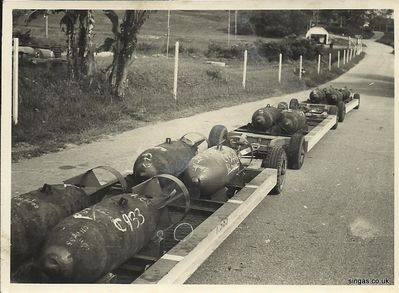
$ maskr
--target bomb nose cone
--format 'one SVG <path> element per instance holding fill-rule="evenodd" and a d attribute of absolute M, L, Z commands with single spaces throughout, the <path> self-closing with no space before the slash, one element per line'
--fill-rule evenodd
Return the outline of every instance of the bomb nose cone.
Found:
<path fill-rule="evenodd" d="M 64 279 L 68 279 L 71 275 L 73 270 L 73 259 L 71 254 L 68 250 L 63 247 L 55 246 L 51 246 L 45 251 L 42 257 L 42 261 L 43 269 L 48 275 Z"/>
<path fill-rule="evenodd" d="M 143 166 L 140 166 L 135 170 L 138 176 L 143 179 L 148 179 L 156 175 L 157 175 L 157 170 L 152 166 L 147 167 Z"/>
<path fill-rule="evenodd" d="M 260 116 L 256 116 L 258 117 L 255 117 L 255 122 L 259 124 L 261 124 L 265 122 L 265 121 L 264 117 Z"/>
<path fill-rule="evenodd" d="M 198 177 L 193 177 L 191 180 L 192 184 L 195 186 L 199 186 L 201 181 L 200 180 Z"/>
<path fill-rule="evenodd" d="M 288 119 L 286 119 L 283 123 L 284 127 L 291 128 L 293 125 L 293 121 Z"/>

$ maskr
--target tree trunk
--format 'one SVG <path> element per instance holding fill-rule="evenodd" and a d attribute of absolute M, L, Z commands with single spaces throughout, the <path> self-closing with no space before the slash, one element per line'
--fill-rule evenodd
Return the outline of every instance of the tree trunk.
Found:
<path fill-rule="evenodd" d="M 128 73 L 128 68 L 133 60 L 133 54 L 136 48 L 137 42 L 137 35 L 138 31 L 144 22 L 146 17 L 146 12 L 142 11 L 126 10 L 123 21 L 120 26 L 120 33 L 115 34 L 115 42 L 113 52 L 114 53 L 112 66 L 109 72 L 109 82 L 113 89 L 113 93 L 120 98 L 124 98 L 125 94 L 125 90 L 128 86 L 128 81 L 127 77 Z"/>
<path fill-rule="evenodd" d="M 91 76 L 95 74 L 96 66 L 93 65 L 94 62 L 93 38 L 94 18 L 92 10 L 88 10 L 83 12 L 80 12 L 79 17 L 79 34 L 78 49 L 79 47 L 78 55 L 76 58 L 80 73 L 82 73 L 87 76 Z"/>

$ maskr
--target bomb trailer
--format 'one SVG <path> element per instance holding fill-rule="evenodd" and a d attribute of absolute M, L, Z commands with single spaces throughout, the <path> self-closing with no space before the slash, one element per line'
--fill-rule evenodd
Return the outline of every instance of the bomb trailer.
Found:
<path fill-rule="evenodd" d="M 184 136 L 178 140 L 167 139 L 165 143 L 146 150 L 136 160 L 131 174 L 124 176 L 110 167 L 100 166 L 56 185 L 46 184 L 40 189 L 13 197 L 11 203 L 11 278 L 13 282 L 55 283 L 167 283 L 184 282 L 195 270 L 271 190 L 278 193 L 282 190 L 285 178 L 286 156 L 281 147 L 274 158 L 275 168 L 259 168 L 261 162 L 254 158 L 249 164 L 242 163 L 238 152 L 220 144 L 198 153 L 198 146 L 207 138 L 191 139 Z M 116 178 L 103 184 L 96 174 L 99 169 L 104 169 Z"/>
<path fill-rule="evenodd" d="M 168 139 L 162 144 L 143 152 L 136 161 L 132 173 L 124 176 L 110 167 L 100 166 L 68 180 L 62 184 L 50 185 L 46 184 L 40 189 L 12 198 L 11 235 L 11 269 L 13 282 L 132 283 L 183 283 L 261 201 L 269 193 L 279 194 L 284 186 L 287 163 L 292 166 L 302 166 L 305 151 L 309 151 L 336 122 L 336 116 L 328 115 L 316 126 L 311 128 L 306 135 L 272 136 L 268 134 L 251 132 L 244 127 L 229 133 L 220 125 L 211 130 L 208 141 L 209 148 L 198 154 L 198 147 L 206 138 L 192 140 L 185 136 L 175 141 Z M 96 169 L 104 169 L 116 178 L 101 184 L 96 174 Z M 290 152 L 296 144 L 295 157 Z M 286 149 L 289 155 L 287 162 Z"/>
<path fill-rule="evenodd" d="M 316 110 L 323 106 L 329 110 L 330 112 L 337 113 L 338 118 L 338 122 L 343 122 L 347 113 L 354 109 L 359 109 L 360 105 L 360 95 L 345 87 L 339 89 L 331 87 L 321 88 L 323 89 L 317 88 L 311 91 L 308 99 L 298 104 L 296 99 L 290 101 L 290 108 L 301 109 L 307 109 L 305 108 Z"/>
<path fill-rule="evenodd" d="M 331 129 L 337 129 L 339 119 L 337 106 L 333 105 L 298 103 L 300 102 L 295 98 L 290 101 L 289 106 L 284 102 L 280 102 L 276 108 L 269 105 L 256 111 L 252 117 L 252 122 L 230 131 L 223 125 L 216 125 L 211 130 L 209 138 L 209 144 L 215 145 L 222 141 L 227 145 L 239 150 L 243 157 L 254 156 L 257 158 L 265 158 L 274 157 L 270 147 L 279 146 L 285 150 L 287 157 L 287 162 L 288 168 L 297 170 L 301 168 L 304 162 L 306 153 L 311 150 L 324 135 Z M 247 141 L 251 146 L 251 148 L 242 149 L 240 141 Z M 262 167 L 269 167 L 268 160 L 264 160 Z"/>

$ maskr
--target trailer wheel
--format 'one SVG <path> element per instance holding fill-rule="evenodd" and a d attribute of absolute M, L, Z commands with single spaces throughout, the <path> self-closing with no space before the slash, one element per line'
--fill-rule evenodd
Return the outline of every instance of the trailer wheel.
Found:
<path fill-rule="evenodd" d="M 296 111 L 299 107 L 299 103 L 298 99 L 294 98 L 292 98 L 289 103 L 289 108 L 291 109 L 295 109 Z"/>
<path fill-rule="evenodd" d="M 225 140 L 227 140 L 227 137 L 228 133 L 227 128 L 223 125 L 216 125 L 212 127 L 212 128 L 209 135 L 208 144 L 209 147 L 212 147 L 219 144 Z"/>
<path fill-rule="evenodd" d="M 328 110 L 328 114 L 331 115 L 335 115 L 336 117 L 336 122 L 332 128 L 330 128 L 334 130 L 337 129 L 338 125 L 338 110 L 337 106 L 330 106 L 330 108 Z"/>
<path fill-rule="evenodd" d="M 285 151 L 282 147 L 278 146 L 273 146 L 275 147 L 270 147 L 266 156 L 263 160 L 261 166 L 264 168 L 270 168 L 277 169 L 277 182 L 276 186 L 272 189 L 271 193 L 276 195 L 281 193 L 283 189 L 285 182 L 285 178 L 287 167 L 287 157 Z"/>
<path fill-rule="evenodd" d="M 354 94 L 353 98 L 358 100 L 358 106 L 357 106 L 353 109 L 359 109 L 360 105 L 360 96 L 357 92 L 356 94 Z"/>
<path fill-rule="evenodd" d="M 339 122 L 343 122 L 345 118 L 346 111 L 346 107 L 344 102 L 343 101 L 339 101 L 337 104 L 338 110 L 338 120 Z"/>
<path fill-rule="evenodd" d="M 301 169 L 302 166 L 304 162 L 306 150 L 305 152 L 305 139 L 303 134 L 299 132 L 298 132 L 293 135 L 292 136 L 289 143 L 287 152 L 288 162 L 288 167 L 291 169 L 297 170 Z"/>

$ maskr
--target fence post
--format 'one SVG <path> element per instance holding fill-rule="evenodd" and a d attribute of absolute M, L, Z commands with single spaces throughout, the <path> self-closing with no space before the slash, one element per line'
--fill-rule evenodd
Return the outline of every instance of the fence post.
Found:
<path fill-rule="evenodd" d="M 230 46 L 230 32 L 231 28 L 230 30 L 231 21 L 230 10 L 228 10 L 228 46 Z"/>
<path fill-rule="evenodd" d="M 14 40 L 13 49 L 13 118 L 14 124 L 18 124 L 18 72 L 19 44 L 19 39 L 14 37 L 13 42 Z"/>
<path fill-rule="evenodd" d="M 45 27 L 46 25 L 45 32 L 46 38 L 48 38 L 48 15 L 47 14 L 43 17 L 45 17 Z"/>
<path fill-rule="evenodd" d="M 235 40 L 237 40 L 237 35 L 238 29 L 237 25 L 238 17 L 238 10 L 235 10 Z"/>
<path fill-rule="evenodd" d="M 362 39 L 360 39 L 360 50 L 361 54 L 363 50 L 362 43 Z"/>
<path fill-rule="evenodd" d="M 303 59 L 302 55 L 300 55 L 300 59 L 299 70 L 299 77 L 300 81 L 302 77 L 302 68 L 303 64 L 302 66 Z"/>
<path fill-rule="evenodd" d="M 348 48 L 346 55 L 346 59 L 347 57 L 346 62 L 347 63 L 349 63 L 349 53 L 350 53 Z"/>
<path fill-rule="evenodd" d="M 341 67 L 340 66 L 340 51 L 338 51 L 338 55 L 337 68 Z"/>
<path fill-rule="evenodd" d="M 169 52 L 170 36 L 170 10 L 168 10 L 167 19 L 167 44 L 166 53 L 166 57 L 168 57 Z"/>
<path fill-rule="evenodd" d="M 282 66 L 282 53 L 280 53 L 279 56 L 279 64 L 278 79 L 279 83 L 281 83 Z"/>
<path fill-rule="evenodd" d="M 321 60 L 321 56 L 319 53 L 318 57 L 318 61 L 317 70 L 318 76 L 320 74 L 320 70 Z"/>
<path fill-rule="evenodd" d="M 177 40 L 175 47 L 175 60 L 174 75 L 174 79 L 173 96 L 174 98 L 177 102 L 177 85 L 178 71 L 178 67 L 179 49 L 179 43 Z"/>
<path fill-rule="evenodd" d="M 346 63 L 346 50 L 344 50 L 343 59 L 343 65 L 347 64 Z"/>
<path fill-rule="evenodd" d="M 246 86 L 246 81 L 247 65 L 247 50 L 245 50 L 244 53 L 244 57 L 243 72 L 243 79 L 242 83 L 244 90 Z"/>
<path fill-rule="evenodd" d="M 329 55 L 329 71 L 331 71 L 331 70 L 332 56 L 330 52 Z"/>

